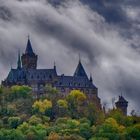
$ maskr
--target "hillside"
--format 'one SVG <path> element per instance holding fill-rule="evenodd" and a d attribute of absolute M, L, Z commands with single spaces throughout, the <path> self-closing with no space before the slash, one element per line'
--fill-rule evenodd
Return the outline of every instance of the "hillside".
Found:
<path fill-rule="evenodd" d="M 133 140 L 140 140 L 140 117 L 136 116 L 133 112 L 131 116 L 124 116 L 121 111 L 114 109 L 109 111 L 105 113 L 101 110 L 97 109 L 93 102 L 88 101 L 85 94 L 77 90 L 71 91 L 64 99 L 59 95 L 61 95 L 56 89 L 49 86 L 45 87 L 45 94 L 38 98 L 35 98 L 35 93 L 31 93 L 31 88 L 26 86 L 14 86 L 10 88 L 6 88 L 2 87 L 0 89 L 0 140 Z"/>

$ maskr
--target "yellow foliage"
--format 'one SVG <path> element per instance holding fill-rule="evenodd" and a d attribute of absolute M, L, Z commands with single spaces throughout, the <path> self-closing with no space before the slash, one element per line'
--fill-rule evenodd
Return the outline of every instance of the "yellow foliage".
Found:
<path fill-rule="evenodd" d="M 61 99 L 57 101 L 58 106 L 64 108 L 68 108 L 68 102 L 65 100 L 64 100 Z"/>
<path fill-rule="evenodd" d="M 119 128 L 119 132 L 123 132 L 125 129 L 126 128 L 122 125 L 120 125 Z"/>
<path fill-rule="evenodd" d="M 105 123 L 109 124 L 117 128 L 118 128 L 119 125 L 118 125 L 117 121 L 113 118 L 109 118 L 105 120 Z"/>
<path fill-rule="evenodd" d="M 56 133 L 52 132 L 52 134 L 51 132 L 48 138 L 48 140 L 59 140 L 60 138 L 60 136 Z"/>
<path fill-rule="evenodd" d="M 48 109 L 52 108 L 52 102 L 46 99 L 42 101 L 41 100 L 37 101 L 35 101 L 32 107 L 35 109 L 38 109 L 39 111 L 39 112 L 43 113 Z"/>
<path fill-rule="evenodd" d="M 68 99 L 76 99 L 76 101 L 82 101 L 86 100 L 86 95 L 82 92 L 78 90 L 72 90 L 68 96 Z"/>

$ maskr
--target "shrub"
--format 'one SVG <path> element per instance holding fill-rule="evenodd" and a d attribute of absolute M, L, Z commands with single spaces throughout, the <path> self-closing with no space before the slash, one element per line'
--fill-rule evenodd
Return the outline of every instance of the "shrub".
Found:
<path fill-rule="evenodd" d="M 21 121 L 20 117 L 9 117 L 8 119 L 8 123 L 11 128 L 17 128 L 17 127 L 21 122 Z"/>

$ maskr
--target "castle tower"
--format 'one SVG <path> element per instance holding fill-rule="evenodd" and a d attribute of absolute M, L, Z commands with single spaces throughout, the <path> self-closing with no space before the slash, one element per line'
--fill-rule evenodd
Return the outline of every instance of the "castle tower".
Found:
<path fill-rule="evenodd" d="M 123 96 L 119 96 L 119 100 L 115 103 L 118 110 L 119 109 L 125 114 L 123 115 L 127 115 L 127 113 L 128 101 L 125 100 Z"/>
<path fill-rule="evenodd" d="M 38 57 L 33 51 L 30 39 L 28 38 L 26 49 L 24 54 L 23 54 L 21 58 L 22 60 L 22 67 L 25 69 L 36 69 L 37 67 L 37 61 Z"/>

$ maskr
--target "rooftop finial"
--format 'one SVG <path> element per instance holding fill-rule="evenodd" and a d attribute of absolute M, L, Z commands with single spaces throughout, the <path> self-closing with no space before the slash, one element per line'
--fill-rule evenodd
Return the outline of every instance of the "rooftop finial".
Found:
<path fill-rule="evenodd" d="M 79 52 L 79 62 L 81 62 L 81 54 Z"/>
<path fill-rule="evenodd" d="M 90 82 L 93 82 L 92 75 L 90 72 Z"/>
<path fill-rule="evenodd" d="M 122 88 L 120 89 L 121 91 L 121 98 L 123 95 Z"/>
<path fill-rule="evenodd" d="M 54 60 L 54 68 L 56 71 L 56 62 Z"/>

